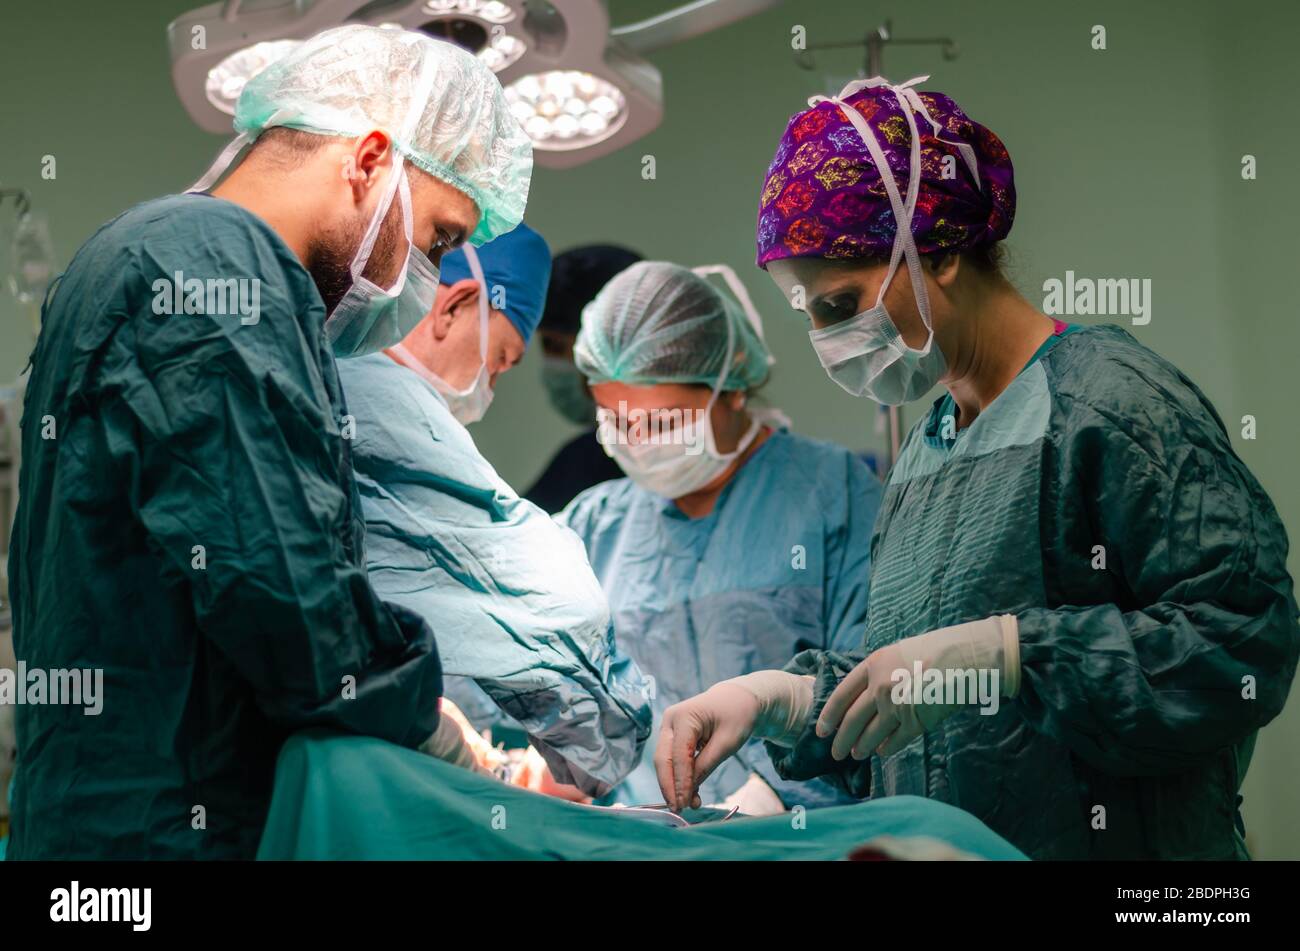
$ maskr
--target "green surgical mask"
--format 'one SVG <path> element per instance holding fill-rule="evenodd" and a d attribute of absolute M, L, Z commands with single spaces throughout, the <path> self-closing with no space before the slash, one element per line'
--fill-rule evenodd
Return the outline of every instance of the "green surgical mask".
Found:
<path fill-rule="evenodd" d="M 571 361 L 558 357 L 545 356 L 543 360 L 542 379 L 552 405 L 563 417 L 577 424 L 595 425 L 596 405 L 588 390 L 585 379 Z"/>

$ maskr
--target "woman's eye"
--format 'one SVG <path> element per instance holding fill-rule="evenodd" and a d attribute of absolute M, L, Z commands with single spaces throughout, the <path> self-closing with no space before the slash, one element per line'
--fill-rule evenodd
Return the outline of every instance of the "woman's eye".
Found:
<path fill-rule="evenodd" d="M 833 297 L 822 299 L 815 302 L 814 309 L 818 322 L 826 325 L 841 322 L 852 318 L 858 313 L 856 296 L 849 294 L 844 294 Z"/>

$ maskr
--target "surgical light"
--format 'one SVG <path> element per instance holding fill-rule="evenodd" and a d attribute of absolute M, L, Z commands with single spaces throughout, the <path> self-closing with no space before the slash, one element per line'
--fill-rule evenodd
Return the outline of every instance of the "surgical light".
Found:
<path fill-rule="evenodd" d="M 557 70 L 522 77 L 505 88 L 505 95 L 512 113 L 533 140 L 536 148 L 544 150 L 568 150 L 585 148 L 606 139 L 617 131 L 626 115 L 626 100 L 617 86 L 589 73 L 573 70 Z"/>
<path fill-rule="evenodd" d="M 273 61 L 299 45 L 300 40 L 277 40 L 260 42 L 229 55 L 209 71 L 205 86 L 207 101 L 224 113 L 233 116 L 235 112 L 235 105 L 246 83 Z"/>
<path fill-rule="evenodd" d="M 526 49 L 526 45 L 524 41 L 510 34 L 503 33 L 490 39 L 487 45 L 478 51 L 476 55 L 486 65 L 495 72 L 500 72 L 512 65 L 523 55 Z"/>
<path fill-rule="evenodd" d="M 663 116 L 662 79 L 644 55 L 776 6 L 782 0 L 696 0 L 641 22 L 611 28 L 605 0 L 226 0 L 189 11 L 167 26 L 173 83 L 185 108 L 202 129 L 228 134 L 238 98 L 248 80 L 304 39 L 340 24 L 359 23 L 416 31 L 463 47 L 496 73 L 506 90 L 511 110 L 534 141 L 537 164 L 557 168 L 576 166 L 638 140 L 658 126 Z"/>
<path fill-rule="evenodd" d="M 429 0 L 424 5 L 423 10 L 431 15 L 461 14 L 478 17 L 491 23 L 503 24 L 515 19 L 516 14 L 509 4 L 500 0 Z"/>

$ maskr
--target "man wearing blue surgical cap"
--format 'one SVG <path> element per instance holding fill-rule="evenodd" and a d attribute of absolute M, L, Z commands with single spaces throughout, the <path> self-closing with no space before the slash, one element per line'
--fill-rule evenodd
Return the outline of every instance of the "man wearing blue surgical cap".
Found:
<path fill-rule="evenodd" d="M 432 310 L 403 340 L 388 351 L 390 357 L 423 377 L 442 397 L 457 420 L 466 425 L 481 419 L 491 401 L 496 378 L 517 364 L 541 318 L 548 283 L 551 255 L 543 238 L 527 225 L 523 224 L 477 250 L 464 248 L 443 255 L 439 287 Z M 474 274 L 475 260 L 482 271 L 483 284 Z"/>
<path fill-rule="evenodd" d="M 478 728 L 507 722 L 524 730 L 550 770 L 548 779 L 591 796 L 604 794 L 634 768 L 650 731 L 649 684 L 634 664 L 615 650 L 609 607 L 579 539 L 507 485 L 477 449 L 466 425 L 483 417 L 497 377 L 518 363 L 541 317 L 552 260 L 544 239 L 523 223 L 490 243 L 445 254 L 434 307 L 402 342 L 386 351 L 342 362 L 339 369 L 353 427 L 352 456 L 366 527 L 367 568 L 372 586 L 385 599 L 436 622 L 445 683 L 444 700 L 451 698 Z"/>

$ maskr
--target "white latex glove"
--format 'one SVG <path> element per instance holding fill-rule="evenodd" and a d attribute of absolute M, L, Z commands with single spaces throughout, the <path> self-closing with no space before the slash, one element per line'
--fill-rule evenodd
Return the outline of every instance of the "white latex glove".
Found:
<path fill-rule="evenodd" d="M 873 751 L 885 756 L 896 752 L 959 708 L 955 703 L 895 703 L 892 694 L 898 670 L 914 679 L 917 661 L 922 672 L 930 670 L 997 670 L 1001 696 L 1013 697 L 1018 693 L 1020 674 L 1018 628 L 1015 616 L 1003 615 L 936 630 L 901 640 L 876 650 L 843 678 L 826 703 L 817 722 L 817 734 L 823 738 L 834 734 L 831 755 L 838 761 L 850 756 L 865 761 Z"/>
<path fill-rule="evenodd" d="M 673 810 L 700 806 L 698 788 L 719 764 L 742 747 L 752 736 L 787 743 L 793 742 L 811 710 L 813 678 L 780 671 L 760 671 L 718 683 L 705 692 L 668 708 L 664 715 L 654 761 L 659 782 L 666 802 Z"/>
<path fill-rule="evenodd" d="M 458 766 L 486 775 L 495 776 L 491 769 L 494 751 L 486 740 L 476 732 L 462 712 L 448 699 L 442 697 L 439 722 L 436 732 L 418 747 L 420 751 Z"/>

